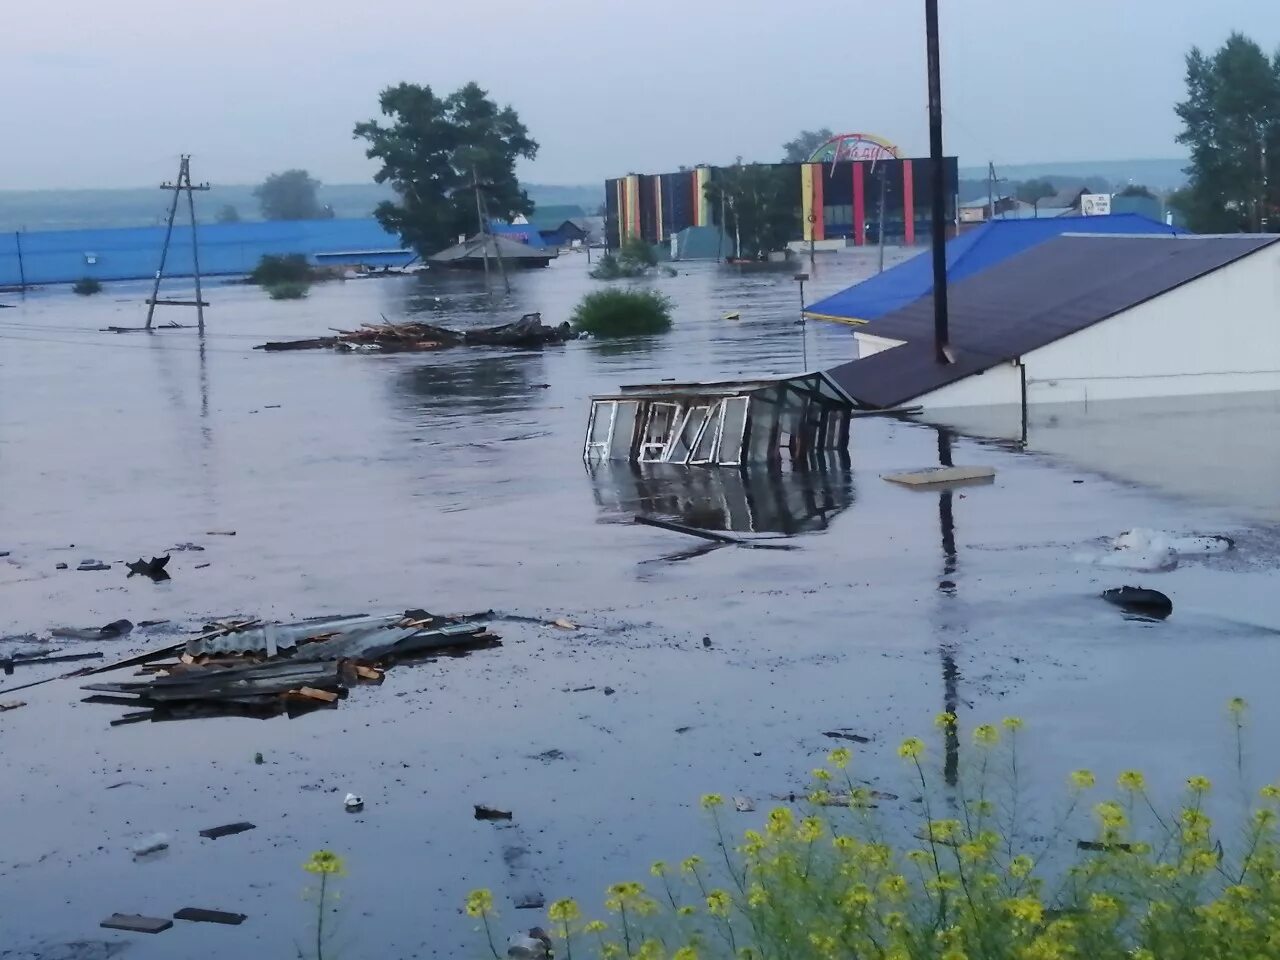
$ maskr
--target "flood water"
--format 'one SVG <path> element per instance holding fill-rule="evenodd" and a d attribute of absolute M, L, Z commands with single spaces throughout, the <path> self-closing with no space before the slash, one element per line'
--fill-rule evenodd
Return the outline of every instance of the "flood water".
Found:
<path fill-rule="evenodd" d="M 46 634 L 54 626 L 167 619 L 171 625 L 105 643 L 57 641 L 63 652 L 100 648 L 112 659 L 170 642 L 214 617 L 294 618 L 422 607 L 443 613 L 491 610 L 503 647 L 390 671 L 383 686 L 357 688 L 340 708 L 290 720 L 224 719 L 108 726 L 128 708 L 89 704 L 73 679 L 0 696 L 28 704 L 0 715 L 0 958 L 109 956 L 115 947 L 60 948 L 82 940 L 122 945 L 125 958 L 289 957 L 310 929 L 302 861 L 322 847 L 346 857 L 340 940 L 344 957 L 457 957 L 478 954 L 476 935 L 458 907 L 471 887 L 494 889 L 501 936 L 544 918 L 512 907 L 500 831 L 471 817 L 476 802 L 513 810 L 547 899 L 571 894 L 597 910 L 604 885 L 712 846 L 697 798 L 706 791 L 755 797 L 762 813 L 734 815 L 734 828 L 754 826 L 773 796 L 801 787 L 843 727 L 872 739 L 855 750 L 857 775 L 890 786 L 902 777 L 894 749 L 905 735 L 929 735 L 936 712 L 955 705 L 962 728 L 1020 714 L 1031 789 L 1052 796 L 1070 768 L 1092 766 L 1104 782 L 1125 766 L 1145 769 L 1156 793 L 1175 792 L 1191 772 L 1229 780 L 1223 705 L 1233 695 L 1250 699 L 1259 732 L 1280 720 L 1270 687 L 1280 660 L 1275 432 L 1280 404 L 1274 396 L 1035 410 L 1026 427 L 1003 411 L 970 412 L 933 423 L 857 419 L 847 458 L 818 473 L 588 470 L 580 458 L 589 397 L 626 383 L 731 377 L 827 367 L 852 355 L 847 335 L 798 327 L 799 291 L 789 273 L 742 275 L 706 263 L 649 282 L 673 298 L 676 327 L 667 337 L 623 343 L 575 342 L 539 351 L 468 349 L 391 356 L 253 351 L 254 344 L 415 315 L 448 325 L 497 322 L 534 310 L 559 323 L 593 282 L 579 254 L 513 280 L 513 293 L 490 306 L 478 276 L 378 279 L 315 286 L 305 302 L 271 302 L 256 288 L 213 283 L 207 333 L 105 334 L 98 327 L 141 323 L 144 285 L 114 285 L 94 299 L 41 290 L 0 313 L 0 552 L 0 634 Z M 1136 526 L 1233 535 L 1239 549 L 1156 574 L 1108 570 L 1090 562 L 1104 538 Z M 939 494 L 886 484 L 883 473 L 938 464 L 945 457 L 996 468 L 995 483 Z M 183 923 L 153 938 L 98 929 L 112 912 L 167 916 L 187 905 L 248 913 L 240 928 Z M 789 540 L 792 551 L 721 548 L 629 522 L 636 512 Z M 1124 582 L 1159 588 L 1174 598 L 1174 616 L 1160 624 L 1127 620 L 1096 594 Z M 873 269 L 869 259 L 820 258 L 805 297 L 815 300 Z M 173 554 L 168 583 L 126 577 L 120 564 L 190 540 L 206 550 Z M 1280 748 L 1258 735 L 1249 766 L 1264 781 L 1280 772 Z M 165 853 L 135 863 L 130 846 L 156 831 L 171 836 Z M 258 829 L 210 842 L 198 830 L 242 819 Z M 53 675 L 53 667 L 19 667 L 0 689 Z M 563 617 L 582 626 L 572 632 L 528 621 Z M 76 572 L 85 557 L 114 564 L 107 572 Z M 348 790 L 365 797 L 362 814 L 342 810 Z"/>

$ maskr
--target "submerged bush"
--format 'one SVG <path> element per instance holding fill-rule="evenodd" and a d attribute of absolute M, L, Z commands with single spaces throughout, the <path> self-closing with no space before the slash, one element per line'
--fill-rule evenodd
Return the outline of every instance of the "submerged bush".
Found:
<path fill-rule="evenodd" d="M 75 282 L 72 288 L 73 292 L 79 295 L 87 296 L 99 293 L 102 289 L 102 284 L 97 279 L 86 277 Z"/>
<path fill-rule="evenodd" d="M 275 255 L 262 255 L 258 264 L 249 276 L 250 282 L 266 287 L 288 283 L 307 283 L 315 278 L 315 272 L 303 254 Z"/>
<path fill-rule="evenodd" d="M 658 261 L 654 247 L 642 238 L 632 236 L 623 241 L 620 248 L 619 260 L 649 267 L 656 266 Z"/>
<path fill-rule="evenodd" d="M 645 276 L 658 262 L 655 250 L 649 243 L 638 237 L 632 237 L 624 240 L 617 255 L 610 251 L 605 252 L 594 269 L 589 274 L 592 278 L 607 280 Z"/>
<path fill-rule="evenodd" d="M 634 336 L 666 332 L 671 327 L 670 300 L 653 290 L 602 290 L 588 294 L 580 301 L 571 317 L 571 322 L 576 330 L 601 338 Z"/>
<path fill-rule="evenodd" d="M 1091 801 L 1096 777 L 1085 769 L 1070 774 L 1065 805 L 1052 828 L 1038 822 L 1033 832 L 1018 797 L 1020 719 L 977 727 L 971 734 L 977 775 L 958 770 L 959 733 L 953 713 L 938 717 L 946 758 L 946 798 L 934 794 L 924 741 L 910 738 L 899 747 L 918 820 L 900 835 L 876 815 L 876 806 L 899 798 L 870 790 L 850 775 L 851 753 L 846 747 L 831 751 L 799 810 L 780 805 L 736 842 L 724 830 L 725 798 L 715 793 L 701 798 L 719 842 L 713 863 L 692 855 L 677 867 L 653 863 L 651 889 L 636 881 L 612 884 L 605 895 L 610 919 L 582 922 L 574 900 L 555 900 L 548 910 L 551 933 L 564 942 L 564 954 L 602 958 L 782 960 L 969 960 L 1194 960 L 1280 956 L 1280 845 L 1276 832 L 1280 787 L 1267 785 L 1243 823 L 1218 833 L 1203 808 L 1213 787 L 1205 777 L 1189 777 L 1180 807 L 1161 813 L 1147 794 L 1143 774 L 1128 770 L 1117 778 L 1118 799 Z M 494 914 L 488 891 L 475 891 L 467 909 L 488 927 Z M 1244 703 L 1231 702 L 1239 769 Z M 1093 824 L 1068 833 L 1083 818 Z"/>
<path fill-rule="evenodd" d="M 269 297 L 273 300 L 293 300 L 305 298 L 309 291 L 309 285 L 305 282 L 295 282 L 287 281 L 272 284 L 266 287 Z"/>

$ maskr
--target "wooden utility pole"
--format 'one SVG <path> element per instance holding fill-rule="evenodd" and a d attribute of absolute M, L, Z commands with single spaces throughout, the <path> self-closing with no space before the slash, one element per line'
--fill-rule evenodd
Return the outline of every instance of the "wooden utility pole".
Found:
<path fill-rule="evenodd" d="M 505 292 L 510 295 L 511 289 L 508 275 L 505 269 L 505 265 L 496 237 L 493 241 L 495 259 L 504 285 Z M 482 210 L 483 226 L 485 236 L 486 250 L 490 237 L 495 236 L 490 233 L 490 215 L 487 205 L 487 201 L 483 198 L 483 194 L 478 192 Z"/>
<path fill-rule="evenodd" d="M 190 175 L 190 155 L 181 155 L 178 177 L 174 183 L 162 183 L 160 189 L 172 191 L 173 195 L 167 221 L 165 237 L 158 268 L 156 272 L 152 295 L 147 301 L 148 307 L 145 329 L 151 329 L 155 305 L 193 306 L 197 307 L 198 329 L 202 335 L 204 330 L 203 307 L 208 305 L 202 298 L 198 253 L 197 226 L 193 195 L 193 191 L 206 191 L 210 189 L 208 183 L 193 185 Z M 193 263 L 196 297 L 194 301 L 159 299 L 159 290 L 167 259 L 180 193 L 186 191 L 191 225 Z"/>
<path fill-rule="evenodd" d="M 947 286 L 945 201 L 946 181 L 944 165 L 941 93 L 938 0 L 925 0 L 928 77 L 931 175 L 933 298 L 934 305 L 935 361 L 945 365 L 951 362 L 949 343 Z"/>
<path fill-rule="evenodd" d="M 20 277 L 20 281 L 19 288 L 20 292 L 25 292 L 26 288 L 25 270 L 21 238 L 21 231 L 15 231 L 15 242 L 19 269 Z"/>
<path fill-rule="evenodd" d="M 888 160 L 881 163 L 880 189 L 878 217 L 879 225 L 878 229 L 879 235 L 879 257 L 878 272 L 883 272 L 885 264 L 885 225 L 887 190 L 887 178 Z"/>

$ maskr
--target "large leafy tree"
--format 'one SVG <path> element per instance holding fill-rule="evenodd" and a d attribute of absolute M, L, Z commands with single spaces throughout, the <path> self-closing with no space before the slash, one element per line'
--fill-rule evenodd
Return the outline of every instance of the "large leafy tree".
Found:
<path fill-rule="evenodd" d="M 815 130 L 802 130 L 794 139 L 783 144 L 784 155 L 783 162 L 807 162 L 814 152 L 834 135 L 830 129 L 826 128 Z"/>
<path fill-rule="evenodd" d="M 488 216 L 509 221 L 519 214 L 531 213 L 534 206 L 516 179 L 515 164 L 518 158 L 534 159 L 538 147 L 511 106 L 500 107 L 476 83 L 470 83 L 446 97 L 437 97 L 429 86 L 403 83 L 381 91 L 380 105 L 383 116 L 391 119 L 385 125 L 375 120 L 356 124 L 353 135 L 368 142 L 366 155 L 383 163 L 374 181 L 392 185 L 398 199 L 379 204 L 374 214 L 386 229 L 399 233 L 404 243 L 426 257 L 455 242 L 458 236 L 477 232 L 476 191 L 480 194 Z"/>
<path fill-rule="evenodd" d="M 320 182 L 312 178 L 305 169 L 292 169 L 268 176 L 264 182 L 252 192 L 258 200 L 263 218 L 267 220 L 300 220 L 319 219 L 325 216 L 324 210 L 318 202 L 317 195 Z"/>
<path fill-rule="evenodd" d="M 1174 108 L 1185 126 L 1177 141 L 1191 147 L 1190 186 L 1172 198 L 1196 231 L 1218 231 L 1276 229 L 1280 201 L 1280 178 L 1275 175 L 1280 157 L 1280 50 L 1270 60 L 1258 45 L 1243 35 L 1235 32 L 1211 57 L 1194 47 L 1186 57 L 1187 99 Z"/>
<path fill-rule="evenodd" d="M 1056 191 L 1052 183 L 1045 179 L 1036 179 L 1017 184 L 1016 191 L 1016 198 L 1025 203 L 1029 203 L 1038 211 L 1039 202 L 1055 195 Z"/>
<path fill-rule="evenodd" d="M 753 259 L 765 259 L 769 253 L 785 249 L 795 230 L 798 214 L 794 193 L 795 177 L 785 169 L 766 164 L 739 164 L 717 170 L 714 178 L 706 184 L 705 194 L 719 215 L 726 234 L 733 237 L 736 256 Z"/>

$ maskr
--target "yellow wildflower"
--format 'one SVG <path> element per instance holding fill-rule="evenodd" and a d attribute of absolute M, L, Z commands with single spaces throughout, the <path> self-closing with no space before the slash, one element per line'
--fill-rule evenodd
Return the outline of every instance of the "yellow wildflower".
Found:
<path fill-rule="evenodd" d="M 597 920 L 591 920 L 583 928 L 585 933 L 590 934 L 594 933 L 598 934 L 606 930 L 607 926 L 603 921 Z"/>
<path fill-rule="evenodd" d="M 833 838 L 832 842 L 837 851 L 846 854 L 852 853 L 858 847 L 858 841 L 854 838 L 849 836 L 841 835 Z"/>
<path fill-rule="evenodd" d="M 1234 697 L 1228 703 L 1228 710 L 1231 715 L 1238 719 L 1242 717 L 1247 707 L 1246 701 L 1242 698 L 1238 697 Z"/>
<path fill-rule="evenodd" d="M 1015 732 L 1021 729 L 1024 725 L 1022 718 L 1015 716 L 1006 717 L 1001 721 L 1004 728 L 1011 732 Z"/>
<path fill-rule="evenodd" d="M 906 853 L 906 858 L 911 862 L 917 864 L 923 864 L 931 862 L 931 855 L 928 851 L 922 850 L 911 850 Z"/>
<path fill-rule="evenodd" d="M 1193 874 L 1203 872 L 1213 868 L 1217 865 L 1218 859 L 1215 853 L 1209 850 L 1199 850 L 1192 853 L 1184 862 L 1184 868 L 1187 873 Z"/>
<path fill-rule="evenodd" d="M 726 891 L 719 889 L 715 889 L 706 895 L 706 903 L 708 912 L 715 916 L 722 917 L 727 917 L 732 906 L 732 900 Z"/>
<path fill-rule="evenodd" d="M 871 795 L 869 790 L 864 787 L 857 787 L 852 790 L 850 794 L 849 805 L 851 808 L 858 809 L 866 808 L 870 806 Z"/>
<path fill-rule="evenodd" d="M 682 860 L 681 867 L 682 872 L 687 873 L 695 873 L 702 862 L 700 856 L 694 855 Z"/>
<path fill-rule="evenodd" d="M 939 820 L 931 821 L 929 825 L 929 835 L 934 841 L 945 842 L 954 838 L 960 827 L 960 823 L 952 818 L 948 820 Z"/>
<path fill-rule="evenodd" d="M 1268 808 L 1262 808 L 1255 811 L 1253 815 L 1254 822 L 1260 829 L 1268 829 L 1274 826 L 1277 817 L 1276 812 Z"/>
<path fill-rule="evenodd" d="M 1118 914 L 1120 906 L 1118 901 L 1112 896 L 1105 894 L 1096 893 L 1091 895 L 1088 901 L 1088 907 L 1090 912 L 1104 915 L 1111 915 Z"/>
<path fill-rule="evenodd" d="M 466 912 L 470 917 L 478 918 L 493 914 L 493 898 L 490 890 L 481 888 L 473 891 L 468 895 L 465 905 Z"/>
<path fill-rule="evenodd" d="M 660 904 L 655 900 L 649 897 L 641 896 L 636 898 L 632 905 L 635 913 L 640 916 L 651 916 L 656 914 L 660 909 Z"/>
<path fill-rule="evenodd" d="M 1272 800 L 1280 800 L 1280 786 L 1269 784 L 1261 788 L 1260 794 L 1263 799 Z"/>
<path fill-rule="evenodd" d="M 1145 779 L 1141 772 L 1134 770 L 1125 770 L 1117 777 L 1117 784 L 1121 789 L 1132 792 L 1142 792 L 1145 788 Z"/>
<path fill-rule="evenodd" d="M 1203 776 L 1192 776 L 1187 779 L 1187 785 L 1190 790 L 1195 793 L 1200 794 L 1207 792 L 1211 789 L 1211 781 L 1207 778 Z"/>
<path fill-rule="evenodd" d="M 601 945 L 600 955 L 603 960 L 616 960 L 624 955 L 622 946 L 616 943 L 610 942 Z"/>
<path fill-rule="evenodd" d="M 993 814 L 995 810 L 994 802 L 987 800 L 972 801 L 971 808 L 976 815 L 985 817 Z"/>
<path fill-rule="evenodd" d="M 768 902 L 768 894 L 765 888 L 759 883 L 752 883 L 748 889 L 747 894 L 747 899 L 748 905 L 754 908 L 760 907 Z"/>
<path fill-rule="evenodd" d="M 815 933 L 810 933 L 808 939 L 811 945 L 824 957 L 835 957 L 838 947 L 836 939 L 830 935 L 822 935 Z"/>
<path fill-rule="evenodd" d="M 940 954 L 940 960 L 968 960 L 968 956 L 962 948 L 958 947 L 952 947 Z"/>
<path fill-rule="evenodd" d="M 321 850 L 312 854 L 310 858 L 304 863 L 303 868 L 308 873 L 340 876 L 345 874 L 345 865 L 343 859 L 337 854 L 327 850 Z"/>
<path fill-rule="evenodd" d="M 1123 808 L 1117 803 L 1113 801 L 1105 801 L 1095 806 L 1094 810 L 1105 829 L 1116 830 L 1123 828 L 1128 822 Z"/>
<path fill-rule="evenodd" d="M 1009 865 L 1009 872 L 1014 878 L 1021 879 L 1027 877 L 1031 872 L 1034 866 L 1032 859 L 1028 856 L 1024 855 L 1020 855 L 1013 858 Z"/>
<path fill-rule="evenodd" d="M 862 911 L 874 903 L 874 897 L 869 888 L 864 884 L 857 884 L 846 893 L 841 902 L 843 907 L 850 912 Z"/>
<path fill-rule="evenodd" d="M 723 796 L 715 793 L 710 793 L 702 796 L 701 801 L 701 806 L 705 809 L 713 809 L 722 806 L 724 802 Z"/>
<path fill-rule="evenodd" d="M 973 732 L 973 741 L 975 745 L 987 747 L 996 745 L 999 741 L 999 731 L 994 725 L 988 724 L 984 724 L 975 728 Z"/>
<path fill-rule="evenodd" d="M 905 898 L 909 890 L 909 885 L 905 878 L 900 875 L 893 875 L 883 880 L 880 885 L 880 889 L 883 895 L 888 899 L 897 901 Z"/>
<path fill-rule="evenodd" d="M 764 837 L 758 831 L 752 830 L 748 830 L 744 832 L 744 842 L 740 850 L 750 858 L 760 853 L 764 848 L 766 844 Z"/>
<path fill-rule="evenodd" d="M 918 759 L 923 751 L 924 745 L 920 739 L 912 737 L 903 741 L 898 750 L 899 756 L 905 759 L 915 760 Z"/>
<path fill-rule="evenodd" d="M 946 730 L 955 727 L 957 720 L 956 714 L 950 711 L 939 713 L 935 718 L 934 725 L 940 729 Z"/>
<path fill-rule="evenodd" d="M 825 783 L 830 781 L 832 776 L 830 772 L 824 768 L 816 768 L 812 771 L 812 775 L 815 780 Z"/>
<path fill-rule="evenodd" d="M 656 940 L 646 940 L 640 946 L 635 955 L 636 960 L 662 960 L 665 954 L 665 950 L 661 942 Z"/>
<path fill-rule="evenodd" d="M 693 916 L 696 912 L 696 908 L 691 905 L 682 905 L 676 911 L 678 916 L 684 917 Z"/>
<path fill-rule="evenodd" d="M 1072 772 L 1070 776 L 1072 786 L 1079 790 L 1089 789 L 1095 786 L 1095 778 L 1093 773 L 1086 769 L 1081 769 Z"/>
<path fill-rule="evenodd" d="M 665 875 L 667 867 L 664 861 L 655 861 L 650 868 L 650 873 L 654 876 L 661 877 Z"/>
<path fill-rule="evenodd" d="M 851 759 L 851 752 L 848 748 L 840 747 L 829 752 L 827 760 L 830 764 L 838 769 L 843 769 L 847 767 Z"/>
<path fill-rule="evenodd" d="M 553 901 L 548 908 L 548 916 L 550 920 L 563 924 L 567 924 L 579 918 L 581 914 L 578 904 L 573 899 L 567 898 Z"/>
<path fill-rule="evenodd" d="M 801 822 L 797 834 L 797 838 L 802 842 L 811 843 L 817 840 L 821 835 L 823 831 L 823 823 L 818 817 L 806 817 Z"/>
<path fill-rule="evenodd" d="M 690 946 L 685 946 L 676 950 L 672 956 L 672 960 L 698 960 L 698 954 L 694 947 Z"/>
<path fill-rule="evenodd" d="M 1011 916 L 1023 923 L 1030 925 L 1037 925 L 1043 920 L 1043 906 L 1037 899 L 1028 897 L 1006 900 L 1004 906 Z"/>
<path fill-rule="evenodd" d="M 886 928 L 890 930 L 896 930 L 902 928 L 906 922 L 906 918 L 904 914 L 900 912 L 894 911 L 885 914 L 883 917 L 883 922 Z"/>
<path fill-rule="evenodd" d="M 785 807 L 776 807 L 770 813 L 767 820 L 766 829 L 769 834 L 778 837 L 784 836 L 789 833 L 793 825 L 794 818 L 790 809 Z"/>

